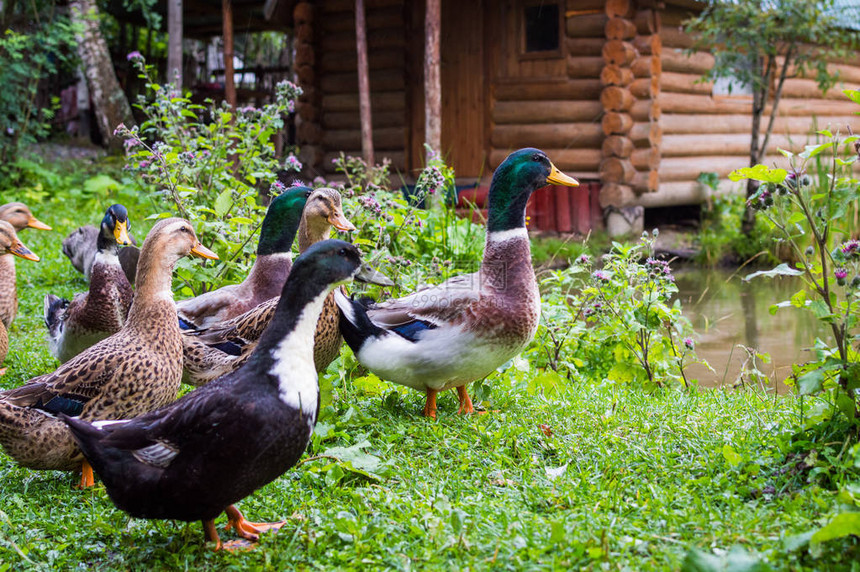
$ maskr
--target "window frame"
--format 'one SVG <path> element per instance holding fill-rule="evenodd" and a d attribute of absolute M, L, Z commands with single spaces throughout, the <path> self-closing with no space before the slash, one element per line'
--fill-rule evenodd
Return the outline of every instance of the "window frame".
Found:
<path fill-rule="evenodd" d="M 565 20 L 564 7 L 561 0 L 522 0 L 517 3 L 517 34 L 518 56 L 519 60 L 550 59 L 564 58 Z M 538 6 L 548 6 L 555 5 L 558 11 L 558 48 L 551 50 L 536 51 L 530 52 L 526 51 L 526 21 L 525 12 L 527 8 Z"/>

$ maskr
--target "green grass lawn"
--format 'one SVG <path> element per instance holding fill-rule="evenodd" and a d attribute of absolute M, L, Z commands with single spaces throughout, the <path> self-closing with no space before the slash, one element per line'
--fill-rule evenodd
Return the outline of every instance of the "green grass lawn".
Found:
<path fill-rule="evenodd" d="M 458 417 L 454 392 L 440 396 L 438 422 L 419 417 L 424 396 L 386 383 L 345 383 L 338 369 L 348 355 L 333 364 L 321 383 L 333 392 L 305 462 L 239 504 L 249 520 L 287 520 L 279 533 L 266 535 L 256 551 L 214 554 L 203 542 L 201 524 L 133 519 L 114 507 L 100 483 L 88 491 L 75 491 L 76 475 L 22 469 L 0 452 L 0 570 L 93 568 L 101 570 L 158 569 L 569 569 L 678 570 L 690 548 L 718 554 L 739 546 L 779 569 L 858 569 L 860 554 L 856 540 L 835 541 L 808 552 L 797 536 L 825 524 L 838 506 L 831 479 L 804 468 L 816 465 L 813 458 L 793 452 L 790 436 L 798 432 L 799 401 L 792 396 L 776 398 L 753 391 L 666 391 L 648 393 L 591 380 L 578 381 L 552 395 L 528 395 L 508 373 L 496 374 L 488 381 L 493 390 L 483 405 L 490 414 Z M 109 204 L 119 198 L 129 209 L 133 222 L 148 202 L 125 193 L 98 200 L 84 192 L 72 200 L 55 195 L 31 206 L 37 217 L 54 226 L 55 232 L 24 231 L 20 238 L 43 259 L 37 264 L 18 260 L 19 314 L 10 331 L 12 345 L 0 387 L 12 387 L 57 366 L 47 350 L 41 316 L 44 293 L 68 295 L 87 287 L 59 250 L 62 237 L 79 224 L 98 222 Z M 132 227 L 139 239 L 149 225 L 139 222 Z M 809 443 L 822 455 L 832 443 Z"/>

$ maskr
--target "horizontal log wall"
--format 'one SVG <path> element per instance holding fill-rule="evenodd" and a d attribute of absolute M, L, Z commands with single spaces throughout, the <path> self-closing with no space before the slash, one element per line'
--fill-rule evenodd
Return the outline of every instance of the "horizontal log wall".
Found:
<path fill-rule="evenodd" d="M 751 127 L 751 96 L 712 95 L 713 85 L 700 79 L 714 64 L 714 55 L 701 51 L 689 55 L 684 52 L 694 46 L 694 38 L 683 32 L 681 25 L 693 12 L 690 2 L 668 0 L 664 9 L 659 12 L 662 52 L 656 86 L 656 106 L 659 110 L 659 134 L 648 133 L 659 137 L 659 188 L 655 194 L 624 197 L 631 202 L 649 207 L 699 203 L 708 195 L 696 180 L 701 172 L 715 172 L 723 179 L 734 169 L 748 165 Z M 843 88 L 860 89 L 860 60 L 854 65 L 844 62 L 831 66 L 839 71 L 842 84 L 824 94 L 819 91 L 814 79 L 799 77 L 787 79 L 764 163 L 785 163 L 777 148 L 797 150 L 814 141 L 813 132 L 817 129 L 846 130 L 846 125 L 851 125 L 855 132 L 860 131 L 860 121 L 852 114 L 860 109 L 841 94 Z M 639 142 L 631 157 L 637 169 L 654 158 L 637 153 L 643 144 Z M 650 62 L 638 61 L 631 66 L 643 76 L 653 68 Z M 655 88 L 639 82 L 638 75 L 631 89 L 637 95 Z M 634 131 L 640 141 L 646 141 L 644 127 Z M 732 185 L 723 181 L 720 189 L 724 191 Z M 644 113 L 634 105 L 633 116 Z M 764 115 L 762 129 L 766 127 L 768 116 Z"/>
<path fill-rule="evenodd" d="M 354 1 L 339 0 L 320 4 L 316 7 L 319 35 L 316 45 L 318 82 L 320 97 L 321 146 L 323 150 L 322 170 L 328 174 L 335 172 L 332 162 L 342 152 L 348 155 L 361 156 L 361 141 L 357 73 Z M 391 158 L 393 171 L 405 171 L 407 142 L 406 59 L 407 39 L 405 34 L 404 0 L 366 0 L 366 17 L 374 149 L 379 163 L 384 158 Z"/>
<path fill-rule="evenodd" d="M 518 14 L 509 14 L 505 28 L 509 36 L 508 53 L 502 56 L 503 63 L 492 87 L 489 166 L 492 171 L 514 149 L 529 146 L 543 149 L 557 167 L 578 178 L 597 180 L 602 157 L 601 150 L 604 137 L 601 120 L 604 108 L 600 98 L 604 88 L 601 76 L 605 66 L 604 53 L 607 43 L 606 30 L 609 19 L 605 11 L 605 0 L 569 0 L 561 5 L 564 22 L 564 34 L 562 41 L 561 73 L 556 73 L 555 59 L 542 64 L 516 58 L 516 47 L 521 31 L 512 25 L 518 21 Z M 614 33 L 622 36 L 628 33 L 616 24 Z"/>

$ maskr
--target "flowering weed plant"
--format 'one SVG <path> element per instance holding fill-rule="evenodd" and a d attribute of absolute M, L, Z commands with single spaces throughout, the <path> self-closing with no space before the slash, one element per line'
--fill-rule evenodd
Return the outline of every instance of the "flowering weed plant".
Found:
<path fill-rule="evenodd" d="M 222 260 L 213 267 L 182 260 L 176 272 L 188 287 L 186 295 L 197 294 L 227 283 L 241 281 L 248 273 L 256 247 L 256 236 L 265 209 L 260 198 L 283 190 L 283 186 L 275 184 L 277 170 L 300 171 L 301 165 L 292 154 L 282 161 L 276 159 L 272 136 L 284 126 L 283 117 L 294 110 L 295 101 L 301 93 L 301 89 L 286 80 L 278 84 L 274 102 L 258 108 L 250 106 L 233 109 L 225 103 L 218 104 L 208 99 L 204 105 L 194 103 L 171 84 L 159 85 L 150 76 L 151 70 L 137 51 L 127 55 L 146 84 L 147 94 L 140 97 L 136 106 L 147 117 L 139 127 L 117 126 L 117 133 L 123 136 L 126 150 L 126 168 L 139 175 L 141 180 L 155 188 L 154 199 L 158 213 L 155 217 L 181 216 L 193 222 L 202 241 L 213 248 Z"/>

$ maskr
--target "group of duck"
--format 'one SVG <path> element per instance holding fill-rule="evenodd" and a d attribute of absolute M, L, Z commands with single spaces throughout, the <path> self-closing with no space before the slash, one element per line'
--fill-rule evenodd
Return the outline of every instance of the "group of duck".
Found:
<path fill-rule="evenodd" d="M 202 521 L 206 538 L 218 548 L 256 541 L 261 533 L 284 523 L 249 523 L 234 504 L 295 466 L 308 445 L 319 411 L 318 375 L 337 357 L 344 338 L 362 365 L 382 378 L 426 393 L 423 415 L 436 418 L 436 395 L 441 391 L 457 388 L 461 414 L 474 412 L 466 384 L 483 378 L 517 354 L 534 338 L 541 302 L 532 265 L 524 212 L 531 192 L 549 184 L 575 186 L 579 183 L 559 171 L 542 151 L 529 148 L 513 152 L 495 171 L 490 188 L 486 245 L 481 269 L 398 299 L 377 302 L 349 297 L 342 285 L 363 272 L 360 253 L 351 243 L 328 238 L 333 227 L 346 233 L 355 229 L 344 215 L 338 191 L 328 188 L 291 187 L 273 199 L 262 222 L 255 263 L 244 281 L 176 303 L 172 290 L 172 272 L 177 261 L 188 254 L 216 260 L 217 255 L 200 243 L 190 222 L 179 218 L 161 219 L 149 232 L 139 250 L 131 244 L 129 213 L 122 205 L 111 205 L 97 229 L 84 227 L 67 238 L 62 249 L 89 281 L 89 290 L 68 300 L 48 294 L 44 305 L 50 352 L 62 363 L 54 372 L 34 377 L 21 386 L 0 392 L 0 442 L 8 455 L 25 468 L 81 471 L 80 488 L 94 485 L 94 469 L 116 506 L 138 518 Z M 0 365 L 7 355 L 7 328 L 17 312 L 14 255 L 33 261 L 40 260 L 16 236 L 26 227 L 51 230 L 19 202 L 0 206 Z M 222 546 L 213 521 L 223 512 L 241 540 Z M 175 400 L 182 381 L 200 387 Z M 300 256 L 291 263 L 291 250 L 297 233 Z"/>

